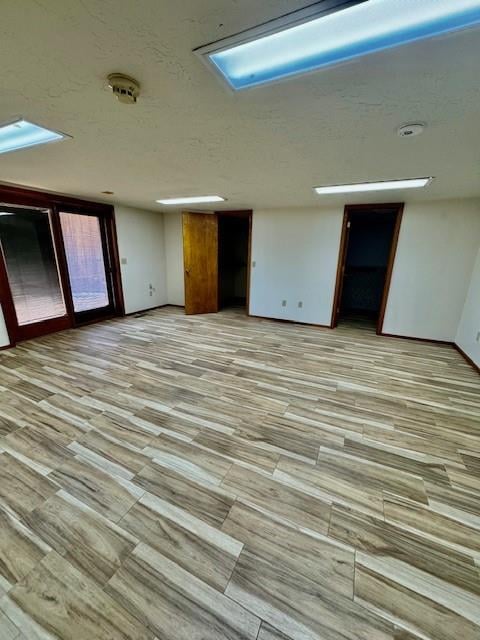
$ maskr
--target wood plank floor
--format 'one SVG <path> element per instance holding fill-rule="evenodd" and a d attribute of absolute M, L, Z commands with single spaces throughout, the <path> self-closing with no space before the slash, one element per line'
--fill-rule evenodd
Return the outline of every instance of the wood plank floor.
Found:
<path fill-rule="evenodd" d="M 180 309 L 166 308 L 137 317 L 116 320 L 31 341 L 0 355 L 0 640 L 316 640 L 480 640 L 480 378 L 451 347 L 374 336 L 370 330 L 346 325 L 334 331 L 246 318 L 234 310 L 210 316 L 185 317 Z"/>

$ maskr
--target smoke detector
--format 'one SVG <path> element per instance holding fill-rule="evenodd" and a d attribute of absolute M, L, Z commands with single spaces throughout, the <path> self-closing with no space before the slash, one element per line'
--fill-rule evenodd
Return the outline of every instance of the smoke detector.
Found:
<path fill-rule="evenodd" d="M 113 93 L 122 104 L 135 104 L 140 93 L 140 84 L 134 79 L 121 73 L 113 73 L 108 76 L 108 84 Z"/>
<path fill-rule="evenodd" d="M 397 129 L 397 133 L 399 137 L 414 137 L 420 135 L 424 132 L 425 128 L 425 124 L 421 123 L 411 123 L 409 124 L 403 125 Z"/>

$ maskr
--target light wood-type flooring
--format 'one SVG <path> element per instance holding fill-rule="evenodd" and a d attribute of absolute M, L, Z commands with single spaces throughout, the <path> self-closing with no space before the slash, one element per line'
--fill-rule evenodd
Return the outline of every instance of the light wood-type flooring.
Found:
<path fill-rule="evenodd" d="M 345 325 L 334 331 L 248 318 L 237 312 L 185 317 L 180 309 L 165 308 L 137 317 L 115 320 L 34 340 L 0 354 L 0 640 L 455 640 L 480 640 L 480 377 L 452 347 L 376 336 L 370 329 Z"/>

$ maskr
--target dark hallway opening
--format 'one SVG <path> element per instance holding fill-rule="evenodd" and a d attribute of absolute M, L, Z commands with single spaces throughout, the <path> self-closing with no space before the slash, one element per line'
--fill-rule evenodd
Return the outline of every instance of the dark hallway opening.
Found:
<path fill-rule="evenodd" d="M 248 217 L 244 217 L 219 214 L 218 244 L 219 258 L 218 262 L 219 270 L 219 309 L 231 307 L 247 307 L 247 299 L 250 221 Z"/>
<path fill-rule="evenodd" d="M 356 212 L 350 216 L 343 277 L 343 284 L 340 302 L 339 321 L 344 321 L 362 323 L 368 325 L 375 325 L 378 321 L 383 298 L 387 273 L 397 217 L 397 213 L 385 211 L 379 212 L 366 210 Z"/>

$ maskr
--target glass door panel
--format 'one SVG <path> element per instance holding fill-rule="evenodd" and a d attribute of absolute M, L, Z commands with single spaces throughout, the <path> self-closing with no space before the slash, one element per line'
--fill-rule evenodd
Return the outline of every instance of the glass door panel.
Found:
<path fill-rule="evenodd" d="M 48 209 L 0 204 L 0 242 L 18 327 L 17 326 L 18 339 L 39 335 L 70 326 L 62 288 L 54 242 L 52 237 L 51 214 Z"/>
<path fill-rule="evenodd" d="M 109 269 L 107 271 L 108 255 L 105 250 L 105 242 L 99 217 L 92 215 L 63 212 L 60 213 L 60 221 L 68 270 L 75 317 L 88 319 L 100 315 L 104 312 L 111 312 L 113 308 Z"/>

